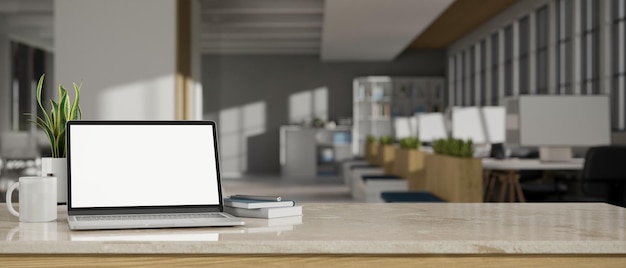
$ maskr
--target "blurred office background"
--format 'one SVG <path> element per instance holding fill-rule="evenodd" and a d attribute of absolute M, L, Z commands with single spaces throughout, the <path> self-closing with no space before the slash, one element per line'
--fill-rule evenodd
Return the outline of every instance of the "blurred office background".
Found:
<path fill-rule="evenodd" d="M 281 186 L 283 191 L 314 200 L 350 201 L 348 190 L 341 180 L 338 169 L 325 169 L 311 178 L 295 180 L 281 176 L 281 128 L 285 126 L 312 128 L 318 123 L 351 129 L 354 123 L 354 78 L 375 76 L 404 77 L 437 77 L 442 79 L 440 112 L 454 106 L 502 106 L 507 97 L 523 95 L 583 95 L 604 94 L 610 97 L 612 144 L 626 144 L 625 40 L 626 0 L 421 0 L 411 1 L 343 0 L 130 0 L 0 0 L 0 148 L 1 168 L 0 191 L 20 176 L 38 173 L 39 157 L 48 155 L 47 140 L 23 113 L 38 113 L 35 88 L 40 75 L 45 72 L 44 99 L 55 98 L 57 86 L 83 82 L 81 105 L 84 119 L 157 120 L 214 120 L 218 124 L 222 173 L 227 193 L 265 186 L 268 193 Z M 350 143 L 356 137 L 315 137 L 324 148 L 315 151 L 313 159 L 317 166 L 340 159 L 333 142 Z"/>

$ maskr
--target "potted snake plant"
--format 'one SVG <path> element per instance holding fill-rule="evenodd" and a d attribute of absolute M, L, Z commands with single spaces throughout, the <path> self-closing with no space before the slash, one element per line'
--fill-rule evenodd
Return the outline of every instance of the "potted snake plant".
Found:
<path fill-rule="evenodd" d="M 420 150 L 421 144 L 419 137 L 405 137 L 398 142 L 400 146 L 396 148 L 394 168 L 394 174 L 395 174 L 407 180 L 409 186 L 409 190 L 416 191 L 422 191 L 426 190 L 424 176 L 424 162 L 425 154 Z"/>
<path fill-rule="evenodd" d="M 378 158 L 377 162 L 384 170 L 386 174 L 393 174 L 393 165 L 395 154 L 395 150 L 394 141 L 393 137 L 389 136 L 382 136 L 379 138 L 378 153 Z"/>
<path fill-rule="evenodd" d="M 82 116 L 79 104 L 81 84 L 77 85 L 73 83 L 75 93 L 75 97 L 72 102 L 67 89 L 60 85 L 58 90 L 59 96 L 58 101 L 50 100 L 51 107 L 49 113 L 44 107 L 42 103 L 42 87 L 45 75 L 46 74 L 42 74 L 37 85 L 37 102 L 42 113 L 41 117 L 34 114 L 27 114 L 29 121 L 38 126 L 44 133 L 49 140 L 52 153 L 51 157 L 42 157 L 42 176 L 51 175 L 57 177 L 57 203 L 67 203 L 67 178 L 66 145 L 65 134 L 66 122 L 70 120 L 80 120 Z"/>
<path fill-rule="evenodd" d="M 445 200 L 451 202 L 483 202 L 483 188 L 482 163 L 480 159 L 473 157 L 473 145 L 471 140 L 464 140 L 452 138 L 437 140 L 433 142 L 433 149 L 435 153 L 427 155 L 425 159 L 425 177 L 427 190 L 441 197 Z"/>
<path fill-rule="evenodd" d="M 376 159 L 378 159 L 377 154 L 378 156 L 378 146 L 377 141 L 375 137 L 371 135 L 368 135 L 366 140 L 365 147 L 365 156 L 367 161 L 371 164 L 376 164 L 378 160 Z"/>

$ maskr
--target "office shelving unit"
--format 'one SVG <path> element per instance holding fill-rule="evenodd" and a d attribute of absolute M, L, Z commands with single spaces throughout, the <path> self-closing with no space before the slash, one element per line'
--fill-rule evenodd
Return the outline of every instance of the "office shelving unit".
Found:
<path fill-rule="evenodd" d="M 355 156 L 362 156 L 365 141 L 368 135 L 372 135 L 377 138 L 386 135 L 394 135 L 393 118 L 399 116 L 410 116 L 422 112 L 440 112 L 443 108 L 445 79 L 441 77 L 405 77 L 371 76 L 369 77 L 361 77 L 353 79 L 353 114 L 354 118 L 352 150 Z"/>

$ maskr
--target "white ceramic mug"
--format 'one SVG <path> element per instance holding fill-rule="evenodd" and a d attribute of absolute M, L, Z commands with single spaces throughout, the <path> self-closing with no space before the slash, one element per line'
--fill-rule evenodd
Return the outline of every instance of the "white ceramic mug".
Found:
<path fill-rule="evenodd" d="M 8 189 L 6 195 L 6 201 L 7 207 L 10 213 L 15 216 L 22 222 L 47 222 L 57 220 L 57 177 L 50 177 L 20 177 L 18 182 L 13 183 Z M 19 212 L 14 209 L 11 201 L 13 192 L 19 186 Z"/>

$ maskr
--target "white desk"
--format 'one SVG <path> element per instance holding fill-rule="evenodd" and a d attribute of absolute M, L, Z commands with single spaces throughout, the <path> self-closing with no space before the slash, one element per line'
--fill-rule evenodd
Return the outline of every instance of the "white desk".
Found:
<path fill-rule="evenodd" d="M 505 195 L 508 195 L 508 201 L 513 202 L 517 200 L 525 203 L 525 199 L 519 181 L 519 170 L 582 170 L 584 166 L 584 159 L 580 158 L 575 158 L 568 162 L 543 162 L 537 159 L 518 159 L 514 158 L 506 159 L 483 158 L 482 163 L 483 169 L 486 170 L 485 175 L 485 201 L 489 200 L 494 190 L 496 181 L 495 176 L 499 178 L 502 184 L 498 201 L 505 201 Z"/>
<path fill-rule="evenodd" d="M 581 170 L 584 165 L 584 158 L 576 158 L 571 161 L 567 162 L 542 162 L 537 159 L 519 159 L 515 158 L 505 159 L 483 158 L 482 163 L 483 169 L 496 170 Z"/>
<path fill-rule="evenodd" d="M 255 267 L 440 267 L 623 267 L 626 262 L 626 209 L 606 204 L 594 203 L 438 203 L 393 203 L 377 204 L 340 203 L 336 204 L 303 204 L 303 223 L 284 229 L 267 228 L 268 219 L 246 219 L 246 226 L 231 227 L 93 231 L 68 231 L 64 207 L 59 206 L 59 220 L 50 224 L 26 224 L 9 215 L 5 206 L 0 206 L 0 266 L 15 267 L 58 267 L 77 266 L 149 267 L 160 266 L 209 267 L 216 264 L 220 266 Z"/>

